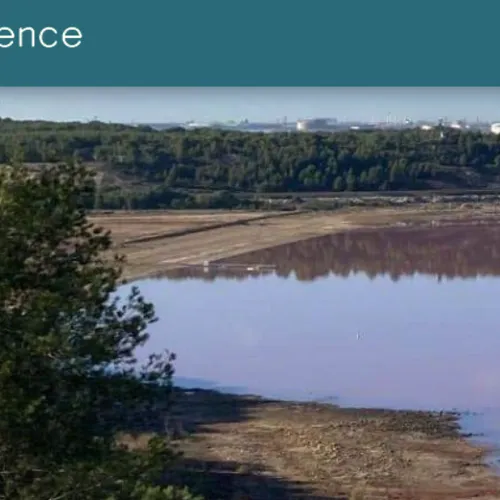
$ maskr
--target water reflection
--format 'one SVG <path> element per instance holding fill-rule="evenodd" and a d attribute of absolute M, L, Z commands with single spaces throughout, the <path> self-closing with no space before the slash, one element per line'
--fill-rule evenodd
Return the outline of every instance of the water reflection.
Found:
<path fill-rule="evenodd" d="M 292 276 L 301 281 L 310 281 L 332 275 L 347 277 L 354 273 L 363 273 L 371 278 L 387 274 L 394 282 L 402 277 L 420 274 L 431 276 L 437 280 L 457 278 L 475 278 L 481 276 L 500 276 L 500 224 L 489 223 L 484 225 L 472 225 L 456 224 L 435 228 L 388 228 L 376 230 L 360 230 L 320 237 L 250 253 L 218 262 L 229 265 L 227 269 L 221 267 L 204 269 L 199 267 L 183 268 L 169 271 L 164 275 L 170 279 L 202 279 L 208 281 L 223 278 L 239 280 L 274 274 L 285 279 Z M 257 265 L 275 265 L 276 269 L 258 270 Z M 254 268 L 250 271 L 233 266 L 246 263 Z"/>
<path fill-rule="evenodd" d="M 234 276 L 234 270 L 221 271 L 222 277 L 235 279 L 218 279 L 214 270 L 184 269 L 170 274 L 170 279 L 142 281 L 139 285 L 144 294 L 155 303 L 161 321 L 154 326 L 152 339 L 143 353 L 167 348 L 179 354 L 176 365 L 179 376 L 213 381 L 216 387 L 230 387 L 265 396 L 295 399 L 337 399 L 342 404 L 422 409 L 454 409 L 484 412 L 482 419 L 469 419 L 468 427 L 474 431 L 486 430 L 490 438 L 500 442 L 500 335 L 498 329 L 498 298 L 500 287 L 500 225 L 490 224 L 485 226 L 455 226 L 420 229 L 401 228 L 372 231 L 365 230 L 330 236 L 265 250 L 226 261 L 232 263 L 275 264 L 278 269 L 263 274 L 255 271 Z"/>

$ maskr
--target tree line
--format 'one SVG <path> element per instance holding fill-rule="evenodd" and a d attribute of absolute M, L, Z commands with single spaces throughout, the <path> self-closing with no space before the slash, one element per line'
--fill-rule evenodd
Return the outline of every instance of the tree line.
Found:
<path fill-rule="evenodd" d="M 216 205 L 235 206 L 242 202 L 228 193 L 291 193 L 312 192 L 432 190 L 442 188 L 478 188 L 495 186 L 500 168 L 500 136 L 476 132 L 448 129 L 444 131 L 415 129 L 398 131 L 347 131 L 332 133 L 255 133 L 208 129 L 186 130 L 180 128 L 159 131 L 147 126 L 137 127 L 96 122 L 79 123 L 23 122 L 0 119 L 0 163 L 7 163 L 18 154 L 24 161 L 32 164 L 55 163 L 72 159 L 95 166 L 103 176 L 102 187 L 95 202 L 102 208 L 130 207 L 135 208 L 187 207 L 212 203 L 212 194 L 217 193 Z"/>

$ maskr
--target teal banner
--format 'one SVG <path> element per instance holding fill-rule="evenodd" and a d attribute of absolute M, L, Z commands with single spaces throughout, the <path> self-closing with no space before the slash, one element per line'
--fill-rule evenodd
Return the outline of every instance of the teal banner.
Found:
<path fill-rule="evenodd" d="M 0 85 L 5 86 L 443 86 L 500 86 L 500 67 L 498 63 L 498 23 L 500 8 L 499 0 L 419 0 L 307 0 L 93 0 L 79 1 L 57 0 L 4 0 L 0 13 Z"/>

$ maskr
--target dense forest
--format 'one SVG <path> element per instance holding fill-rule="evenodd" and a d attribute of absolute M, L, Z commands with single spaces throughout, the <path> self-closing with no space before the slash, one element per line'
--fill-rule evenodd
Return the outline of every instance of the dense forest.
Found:
<path fill-rule="evenodd" d="M 100 188 L 95 208 L 153 208 L 202 205 L 213 206 L 232 206 L 241 203 L 241 193 L 286 193 L 317 192 L 430 190 L 447 188 L 474 189 L 500 186 L 500 136 L 459 130 L 350 131 L 331 133 L 249 133 L 208 129 L 189 130 L 177 129 L 158 131 L 146 126 L 138 127 L 97 122 L 79 123 L 25 122 L 2 119 L 0 123 L 0 163 L 6 163 L 19 154 L 27 164 L 49 164 L 74 159 L 97 168 Z"/>

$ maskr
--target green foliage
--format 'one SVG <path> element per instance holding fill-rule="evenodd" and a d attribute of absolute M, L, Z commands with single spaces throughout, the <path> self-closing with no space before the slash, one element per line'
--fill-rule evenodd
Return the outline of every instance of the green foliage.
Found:
<path fill-rule="evenodd" d="M 267 134 L 206 129 L 185 131 L 181 129 L 158 131 L 145 127 L 131 127 L 98 123 L 79 123 L 18 122 L 0 119 L 0 163 L 6 163 L 20 147 L 26 162 L 33 164 L 61 162 L 73 157 L 104 173 L 100 191 L 94 200 L 87 200 L 89 208 L 208 208 L 221 202 L 216 191 L 257 193 L 355 190 L 360 191 L 437 189 L 444 187 L 455 188 L 478 188 L 497 184 L 500 179 L 500 135 L 448 129 L 443 139 L 437 130 L 426 131 L 417 129 L 400 131 L 349 131 L 316 134 L 284 133 Z M 229 208 L 242 205 L 242 200 L 227 199 Z"/>
<path fill-rule="evenodd" d="M 105 257 L 110 250 L 110 235 L 90 224 L 80 206 L 81 196 L 89 187 L 89 176 L 85 169 L 77 166 L 53 166 L 34 176 L 27 168 L 17 166 L 0 170 L 0 400 L 0 498 L 12 500 L 100 499 L 110 497 L 119 500 L 161 498 L 174 498 L 168 489 L 164 495 L 145 489 L 160 477 L 163 471 L 177 457 L 168 442 L 159 435 L 150 440 L 148 450 L 132 451 L 117 443 L 118 432 L 127 432 L 132 423 L 142 422 L 151 408 L 162 404 L 167 411 L 171 384 L 173 356 L 168 353 L 152 357 L 144 366 L 138 368 L 133 352 L 148 339 L 147 328 L 155 319 L 153 306 L 134 287 L 126 301 L 114 297 L 120 278 L 122 260 L 118 257 L 111 264 Z"/>

